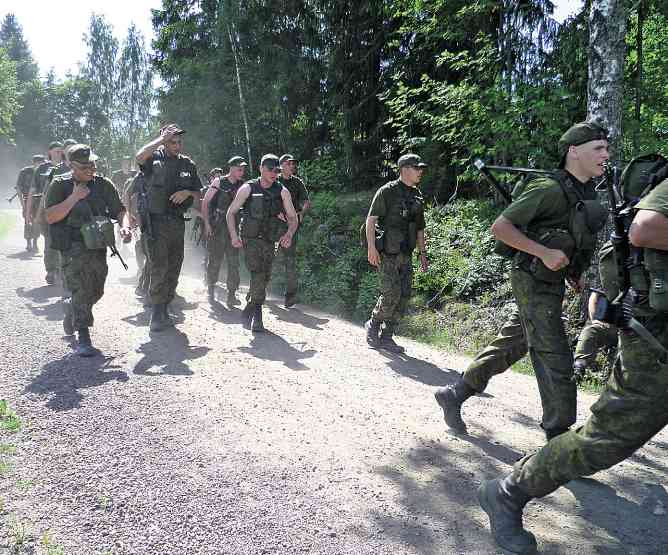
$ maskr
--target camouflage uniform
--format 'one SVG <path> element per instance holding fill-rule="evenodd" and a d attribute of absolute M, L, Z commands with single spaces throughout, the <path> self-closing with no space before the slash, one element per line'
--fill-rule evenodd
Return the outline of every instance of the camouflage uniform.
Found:
<path fill-rule="evenodd" d="M 206 281 L 209 286 L 215 285 L 219 278 L 220 269 L 224 258 L 227 262 L 226 283 L 228 296 L 233 294 L 237 291 L 240 282 L 239 269 L 239 250 L 232 246 L 226 223 L 226 213 L 238 190 L 242 184 L 241 180 L 236 183 L 231 183 L 226 177 L 220 177 L 218 191 L 209 203 L 209 221 L 213 230 L 213 235 L 207 239 Z M 237 215 L 237 224 L 239 221 L 239 215 Z"/>
<path fill-rule="evenodd" d="M 540 260 L 525 253 L 519 253 L 514 257 L 511 273 L 511 283 L 517 304 L 517 308 L 492 344 L 477 357 L 463 374 L 463 381 L 476 392 L 483 392 L 490 378 L 505 371 L 528 351 L 537 378 L 543 409 L 542 426 L 548 435 L 560 433 L 572 425 L 576 417 L 576 387 L 573 381 L 573 359 L 562 321 L 562 304 L 565 292 L 564 273 L 551 272 L 545 268 Z M 570 209 L 566 194 L 555 179 L 541 178 L 529 183 L 525 189 L 502 214 L 511 223 L 536 238 L 545 237 L 553 230 L 568 230 Z M 593 249 L 583 249 L 574 254 L 566 253 L 572 261 L 567 270 L 569 277 L 577 280 L 590 263 Z M 579 182 L 564 172 L 560 178 L 567 181 L 580 198 L 593 201 L 597 198 L 593 187 Z"/>
<path fill-rule="evenodd" d="M 143 296 L 148 292 L 150 280 L 150 268 L 146 253 L 146 242 L 145 237 L 138 226 L 135 230 L 135 238 L 134 245 L 137 268 L 138 281 L 136 293 Z M 140 219 L 137 207 L 137 199 L 139 183 L 138 180 L 144 177 L 140 176 L 135 180 L 136 175 L 129 179 L 124 187 L 124 201 L 128 212 L 135 222 L 139 223 Z"/>
<path fill-rule="evenodd" d="M 26 166 L 20 170 L 18 175 L 15 189 L 17 190 L 22 207 L 22 213 L 24 220 L 24 237 L 30 246 L 31 241 L 39 237 L 39 233 L 34 234 L 34 230 L 39 228 L 36 226 L 31 226 L 28 224 L 28 220 L 26 212 L 27 208 L 27 199 L 31 189 L 31 185 L 35 171 L 34 166 Z"/>
<path fill-rule="evenodd" d="M 372 314 L 372 319 L 377 322 L 384 322 L 387 327 L 394 328 L 405 313 L 411 291 L 413 268 L 411 256 L 414 248 L 417 232 L 424 230 L 424 201 L 421 193 L 417 187 L 409 187 L 399 180 L 395 180 L 384 185 L 375 193 L 368 215 L 370 217 L 378 217 L 378 223 L 385 233 L 384 247 L 380 252 L 380 294 Z M 412 218 L 414 229 L 409 231 L 407 221 Z M 412 213 L 402 218 L 401 213 L 406 210 Z M 394 218 L 395 223 L 390 225 L 390 218 Z M 415 235 L 409 238 L 410 233 Z"/>
<path fill-rule="evenodd" d="M 575 366 L 581 368 L 585 368 L 592 364 L 599 350 L 604 347 L 615 347 L 617 344 L 617 328 L 610 324 L 598 321 L 589 321 L 582 330 L 579 336 L 574 355 Z"/>
<path fill-rule="evenodd" d="M 87 183 L 91 191 L 86 199 L 77 203 L 64 220 L 50 226 L 49 232 L 51 236 L 53 247 L 61 252 L 63 269 L 66 282 L 72 293 L 70 305 L 73 328 L 77 330 L 92 327 L 94 322 L 92 308 L 104 293 L 104 286 L 108 270 L 106 249 L 88 250 L 84 245 L 80 228 L 91 219 L 91 211 L 94 216 L 108 216 L 116 220 L 124 209 L 112 182 L 97 174 L 92 182 Z M 70 195 L 75 183 L 69 174 L 54 179 L 49 188 L 46 204 L 47 208 L 60 204 Z"/>
<path fill-rule="evenodd" d="M 178 190 L 200 191 L 201 186 L 195 165 L 189 157 L 183 155 L 171 156 L 161 147 L 154 152 L 140 167 L 146 177 L 153 236 L 145 238 L 146 252 L 150 266 L 150 300 L 153 305 L 165 305 L 171 302 L 174 298 L 184 256 L 184 245 L 185 223 L 182 215 L 193 203 L 193 197 L 188 198 L 180 206 L 169 202 L 169 197 Z"/>
<path fill-rule="evenodd" d="M 250 273 L 249 306 L 261 307 L 266 298 L 266 289 L 270 278 L 275 252 L 275 244 L 282 234 L 283 224 L 278 218 L 278 214 L 283 212 L 283 204 L 281 194 L 283 187 L 277 180 L 268 189 L 261 186 L 261 179 L 257 178 L 248 182 L 251 188 L 250 194 L 244 205 L 240 229 L 245 251 L 245 261 Z"/>
<path fill-rule="evenodd" d="M 289 248 L 278 247 L 278 259 L 283 261 L 285 265 L 286 281 L 286 287 L 285 296 L 288 300 L 296 296 L 298 289 L 298 277 L 297 273 L 296 260 L 298 234 L 298 230 L 293 237 Z M 296 212 L 300 212 L 309 198 L 308 191 L 303 181 L 298 177 L 294 175 L 287 179 L 280 175 L 277 180 L 290 192 L 292 202 Z"/>
<path fill-rule="evenodd" d="M 612 466 L 627 458 L 668 424 L 668 406 L 665 402 L 665 394 L 668 389 L 668 363 L 649 347 L 647 342 L 631 331 L 619 331 L 620 366 L 615 368 L 604 391 L 591 409 L 591 415 L 583 426 L 552 440 L 538 452 L 521 460 L 516 464 L 513 475 L 520 489 L 530 497 L 543 497 L 576 477 L 589 475 Z M 636 317 L 664 347 L 668 348 L 668 314 L 644 308 L 642 317 L 636 311 Z M 638 208 L 657 212 L 668 218 L 668 180 L 665 180 L 638 204 Z M 616 278 L 614 269 L 607 269 L 601 265 L 601 283 L 608 292 Z"/>

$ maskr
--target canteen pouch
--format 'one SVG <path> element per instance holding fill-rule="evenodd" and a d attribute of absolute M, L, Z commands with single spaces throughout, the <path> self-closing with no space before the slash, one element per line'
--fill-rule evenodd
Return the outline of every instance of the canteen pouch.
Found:
<path fill-rule="evenodd" d="M 404 244 L 405 236 L 403 232 L 396 228 L 389 228 L 384 230 L 383 240 L 383 253 L 391 255 L 399 254 L 402 250 L 402 245 Z"/>
<path fill-rule="evenodd" d="M 608 211 L 602 206 L 598 200 L 587 200 L 583 201 L 579 201 L 571 208 L 570 221 L 570 228 L 575 244 L 576 250 L 594 250 L 597 240 L 597 234 L 604 226 L 607 220 L 608 215 Z"/>
<path fill-rule="evenodd" d="M 649 302 L 650 308 L 659 312 L 668 312 L 668 255 L 661 251 L 646 248 L 644 251 L 644 265 L 649 275 Z"/>
<path fill-rule="evenodd" d="M 546 267 L 540 258 L 521 251 L 516 259 L 518 266 L 532 274 L 534 278 L 540 281 L 551 283 L 558 283 L 563 281 L 567 274 L 568 266 L 557 271 L 553 271 Z M 571 260 L 575 251 L 575 241 L 568 231 L 560 229 L 552 229 L 540 234 L 536 237 L 533 233 L 528 236 L 547 248 L 560 250 Z"/>
<path fill-rule="evenodd" d="M 493 252 L 498 255 L 504 258 L 512 260 L 518 251 L 513 247 L 497 239 L 494 244 Z"/>
<path fill-rule="evenodd" d="M 91 221 L 81 226 L 80 230 L 85 247 L 90 250 L 104 249 L 108 246 L 115 246 L 115 240 L 114 225 L 108 217 L 94 217 Z"/>

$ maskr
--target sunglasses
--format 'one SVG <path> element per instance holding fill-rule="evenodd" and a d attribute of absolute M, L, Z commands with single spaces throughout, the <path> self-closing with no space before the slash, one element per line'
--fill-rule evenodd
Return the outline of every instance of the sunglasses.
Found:
<path fill-rule="evenodd" d="M 279 173 L 281 170 L 282 169 L 278 166 L 265 166 L 268 171 L 275 173 Z"/>
<path fill-rule="evenodd" d="M 93 171 L 96 169 L 96 165 L 94 162 L 90 163 L 82 163 L 75 161 L 70 161 L 71 165 L 82 171 Z"/>

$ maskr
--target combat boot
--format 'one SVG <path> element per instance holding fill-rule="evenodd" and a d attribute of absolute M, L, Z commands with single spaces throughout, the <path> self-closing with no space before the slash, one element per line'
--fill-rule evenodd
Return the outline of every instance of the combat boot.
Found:
<path fill-rule="evenodd" d="M 537 546 L 535 536 L 523 528 L 522 517 L 523 508 L 531 497 L 522 492 L 510 473 L 506 478 L 493 480 L 484 482 L 478 489 L 478 499 L 481 506 L 489 518 L 492 535 L 499 546 L 514 553 L 523 554 L 531 554 L 536 553 Z"/>
<path fill-rule="evenodd" d="M 455 384 L 454 384 L 438 390 L 435 394 L 436 400 L 443 411 L 445 423 L 448 427 L 457 432 L 467 434 L 467 428 L 461 416 L 461 408 L 463 403 L 477 392 L 467 384 L 461 376 Z"/>
<path fill-rule="evenodd" d="M 541 423 L 541 428 L 543 428 L 546 438 L 548 442 L 552 439 L 564 433 L 569 431 L 570 429 L 569 427 L 553 428 L 548 429 L 544 428 Z"/>
<path fill-rule="evenodd" d="M 165 303 L 155 303 L 152 307 L 152 312 L 150 322 L 150 331 L 156 332 L 161 331 L 165 329 L 167 325 L 165 321 Z"/>
<path fill-rule="evenodd" d="M 214 303 L 216 299 L 215 298 L 215 285 L 209 285 L 207 286 L 207 290 L 208 302 L 210 303 Z"/>
<path fill-rule="evenodd" d="M 381 322 L 377 321 L 372 318 L 365 323 L 366 335 L 366 339 L 368 344 L 373 347 L 378 347 L 379 341 L 379 335 Z"/>
<path fill-rule="evenodd" d="M 70 336 L 74 334 L 75 330 L 74 330 L 72 310 L 71 304 L 69 301 L 64 303 L 64 308 L 63 329 L 66 336 Z"/>
<path fill-rule="evenodd" d="M 37 239 L 33 239 L 33 241 L 32 252 L 37 253 L 39 252 L 39 249 L 37 245 Z"/>
<path fill-rule="evenodd" d="M 284 306 L 285 308 L 289 308 L 293 307 L 296 303 L 297 301 L 297 297 L 296 293 L 288 293 L 290 294 L 286 294 L 285 299 Z"/>
<path fill-rule="evenodd" d="M 231 307 L 236 306 L 240 304 L 240 302 L 237 298 L 236 293 L 235 291 L 229 291 L 227 297 L 227 303 L 228 307 Z"/>
<path fill-rule="evenodd" d="M 266 331 L 263 324 L 262 315 L 262 305 L 257 304 L 255 307 L 254 312 L 252 318 L 252 324 L 251 328 L 253 332 L 264 332 Z"/>
<path fill-rule="evenodd" d="M 173 313 L 170 313 L 169 309 L 170 303 L 164 303 L 163 308 L 163 313 L 165 326 L 170 327 L 174 327 L 175 323 L 173 317 Z"/>
<path fill-rule="evenodd" d="M 76 350 L 76 354 L 81 357 L 90 357 L 94 356 L 99 352 L 92 345 L 92 344 L 88 328 L 82 328 L 78 330 L 78 334 Z"/>
<path fill-rule="evenodd" d="M 387 351 L 400 354 L 405 352 L 405 348 L 399 345 L 394 341 L 393 336 L 395 328 L 395 324 L 391 323 L 386 323 L 385 326 L 381 332 L 379 339 L 378 347 Z"/>
<path fill-rule="evenodd" d="M 242 324 L 245 329 L 251 330 L 251 321 L 252 321 L 255 309 L 255 305 L 249 302 L 248 302 L 245 307 L 242 311 Z"/>
<path fill-rule="evenodd" d="M 56 279 L 54 273 L 52 272 L 47 272 L 45 278 L 46 283 L 49 285 L 53 285 L 56 283 Z"/>
<path fill-rule="evenodd" d="M 29 239 L 27 239 L 26 246 L 26 251 L 28 252 L 32 252 L 32 241 Z"/>

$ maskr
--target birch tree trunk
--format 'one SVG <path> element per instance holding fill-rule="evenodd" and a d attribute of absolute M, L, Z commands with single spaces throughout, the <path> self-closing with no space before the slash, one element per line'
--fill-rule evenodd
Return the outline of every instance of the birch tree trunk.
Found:
<path fill-rule="evenodd" d="M 627 27 L 627 12 L 628 8 L 626 0 L 592 0 L 589 21 L 590 39 L 588 61 L 588 119 L 599 122 L 608 129 L 611 149 L 611 157 L 615 159 L 621 156 L 623 76 L 626 50 L 625 39 Z"/>
<path fill-rule="evenodd" d="M 239 62 L 235 41 L 232 34 L 229 24 L 226 27 L 229 40 L 235 63 L 236 77 L 241 112 L 244 125 L 248 157 L 249 172 L 252 173 L 253 169 L 253 160 L 251 154 L 251 146 L 249 128 L 244 97 L 241 82 Z"/>

